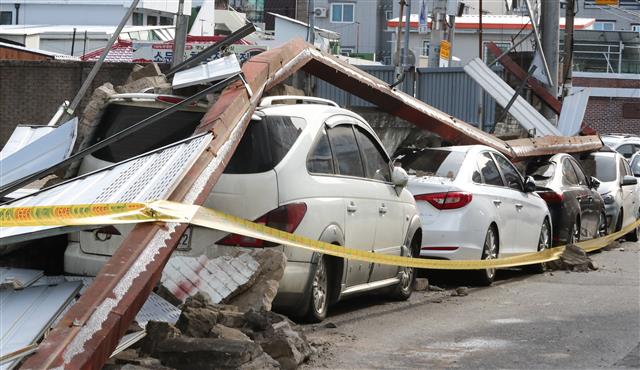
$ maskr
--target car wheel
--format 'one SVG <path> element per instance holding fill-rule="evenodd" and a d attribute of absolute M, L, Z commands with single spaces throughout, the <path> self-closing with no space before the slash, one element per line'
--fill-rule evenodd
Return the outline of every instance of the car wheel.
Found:
<path fill-rule="evenodd" d="M 415 280 L 415 276 L 416 272 L 414 268 L 408 267 L 402 267 L 399 272 L 400 282 L 390 291 L 389 296 L 392 300 L 403 301 L 409 299 L 412 294 L 413 290 L 413 285 Z M 404 254 L 412 257 L 416 257 L 414 251 L 417 250 L 417 246 L 418 240 L 414 237 L 411 243 L 411 247 L 408 253 Z"/>
<path fill-rule="evenodd" d="M 568 245 L 569 244 L 575 244 L 579 242 L 580 242 L 580 223 L 579 219 L 576 219 L 575 223 L 571 226 L 569 233 Z"/>
<path fill-rule="evenodd" d="M 635 227 L 630 233 L 626 235 L 626 239 L 627 241 L 636 242 L 640 240 L 640 226 Z"/>
<path fill-rule="evenodd" d="M 623 211 L 624 210 L 620 209 L 616 223 L 616 226 L 614 231 L 617 232 L 621 230 L 623 225 Z"/>
<path fill-rule="evenodd" d="M 599 222 L 599 226 L 598 233 L 597 237 L 603 237 L 607 235 L 608 234 L 608 230 L 605 212 L 600 214 Z"/>
<path fill-rule="evenodd" d="M 485 239 L 481 259 L 484 260 L 494 259 L 498 258 L 498 233 L 495 226 L 491 225 L 488 230 Z M 491 285 L 495 278 L 496 270 L 495 268 L 486 269 L 477 271 L 476 274 L 477 275 L 475 280 L 477 284 L 483 286 L 487 286 Z"/>
<path fill-rule="evenodd" d="M 551 230 L 549 220 L 545 219 L 541 228 L 537 250 L 538 252 L 542 251 L 551 247 Z M 542 273 L 545 271 L 543 262 L 536 264 L 525 266 L 527 270 L 533 273 Z"/>
<path fill-rule="evenodd" d="M 317 265 L 311 282 L 308 306 L 306 314 L 304 315 L 306 321 L 315 323 L 323 321 L 325 318 L 327 313 L 329 297 L 329 283 L 328 274 L 329 272 L 327 260 L 323 255 L 319 260 Z"/>

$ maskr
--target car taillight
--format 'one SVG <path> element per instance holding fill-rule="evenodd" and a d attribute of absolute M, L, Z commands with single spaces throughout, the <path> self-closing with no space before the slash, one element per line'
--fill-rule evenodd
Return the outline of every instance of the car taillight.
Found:
<path fill-rule="evenodd" d="M 563 198 L 563 194 L 552 191 L 540 191 L 539 190 L 538 195 L 547 202 L 552 203 L 558 203 L 562 202 Z"/>
<path fill-rule="evenodd" d="M 307 208 L 306 203 L 292 203 L 277 208 L 260 217 L 253 222 L 291 233 L 295 231 L 305 215 Z M 226 237 L 218 241 L 216 244 L 231 246 L 250 247 L 258 248 L 275 246 L 276 244 L 245 236 L 236 234 L 231 234 Z"/>
<path fill-rule="evenodd" d="M 465 192 L 444 192 L 440 193 L 436 193 L 424 194 L 414 196 L 416 201 L 425 201 L 429 203 L 439 210 L 454 209 L 462 208 L 471 202 L 473 197 L 471 193 Z"/>

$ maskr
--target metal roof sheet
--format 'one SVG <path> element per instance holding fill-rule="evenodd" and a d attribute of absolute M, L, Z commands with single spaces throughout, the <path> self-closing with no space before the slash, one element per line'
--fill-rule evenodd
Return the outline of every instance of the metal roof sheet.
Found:
<path fill-rule="evenodd" d="M 42 277 L 44 272 L 41 270 L 26 269 L 6 267 L 0 267 L 0 288 L 8 288 L 21 289 L 29 286 Z"/>
<path fill-rule="evenodd" d="M 4 158 L 15 152 L 34 141 L 56 129 L 56 126 L 41 126 L 19 125 L 14 130 L 7 142 L 0 152 L 0 159 Z"/>
<path fill-rule="evenodd" d="M 38 340 L 75 296 L 81 286 L 81 282 L 67 282 L 52 286 L 42 286 L 30 287 L 22 290 L 0 289 L 0 330 L 0 356 L 5 355 L 24 348 Z M 0 365 L 0 370 L 11 369 L 18 361 L 11 361 Z"/>
<path fill-rule="evenodd" d="M 590 88 L 574 88 L 569 95 L 566 96 L 563 100 L 562 108 L 558 122 L 558 128 L 562 133 L 563 135 L 570 136 L 576 135 L 580 132 L 590 94 Z"/>
<path fill-rule="evenodd" d="M 142 202 L 166 198 L 198 157 L 204 150 L 211 138 L 211 134 L 204 134 L 165 147 L 106 168 L 73 179 L 29 196 L 6 203 L 2 207 L 59 205 L 64 204 L 84 204 L 126 202 Z M 0 227 L 0 240 L 4 243 L 8 243 L 39 238 L 46 235 L 53 235 L 69 232 L 74 228 L 62 227 Z"/>
<path fill-rule="evenodd" d="M 468 74 L 504 108 L 516 92 L 503 80 L 486 66 L 483 61 L 478 58 L 473 58 L 464 68 L 465 72 Z M 532 106 L 522 97 L 518 96 L 508 112 L 527 130 L 535 129 L 537 136 L 558 136 L 562 135 L 559 130 L 548 121 Z"/>
<path fill-rule="evenodd" d="M 53 130 L 43 135 L 7 156 L 0 157 L 0 187 L 3 187 L 15 181 L 50 167 L 67 158 L 70 154 L 72 150 L 76 139 L 78 119 L 74 118 Z"/>

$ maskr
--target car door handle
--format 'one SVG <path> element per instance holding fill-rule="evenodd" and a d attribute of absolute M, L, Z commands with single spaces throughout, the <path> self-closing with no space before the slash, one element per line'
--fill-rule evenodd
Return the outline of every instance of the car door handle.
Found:
<path fill-rule="evenodd" d="M 355 203 L 351 202 L 347 207 L 347 211 L 350 213 L 355 213 L 357 210 L 357 205 L 356 207 Z"/>
<path fill-rule="evenodd" d="M 386 214 L 387 212 L 387 208 L 384 204 L 379 207 L 379 213 L 382 214 Z"/>
<path fill-rule="evenodd" d="M 500 200 L 493 200 L 494 205 L 496 206 L 500 206 L 502 203 L 502 201 Z"/>
<path fill-rule="evenodd" d="M 523 208 L 523 204 L 515 204 L 516 209 L 521 210 Z"/>

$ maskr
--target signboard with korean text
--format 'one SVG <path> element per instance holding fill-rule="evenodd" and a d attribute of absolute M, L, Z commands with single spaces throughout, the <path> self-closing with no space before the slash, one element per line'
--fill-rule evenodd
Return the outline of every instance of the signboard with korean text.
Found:
<path fill-rule="evenodd" d="M 173 47 L 172 43 L 167 43 L 143 41 L 134 41 L 132 46 L 133 50 L 133 62 L 144 62 L 171 63 L 173 58 Z M 241 63 L 258 54 L 268 49 L 263 46 L 238 44 L 234 44 L 227 47 L 227 51 L 235 53 Z M 187 43 L 185 46 L 185 60 L 197 54 L 213 44 L 209 43 L 200 43 Z M 223 56 L 223 52 L 219 52 L 210 59 L 216 59 Z"/>
<path fill-rule="evenodd" d="M 442 40 L 440 43 L 439 64 L 440 67 L 448 67 L 451 54 L 451 43 L 446 40 Z"/>

